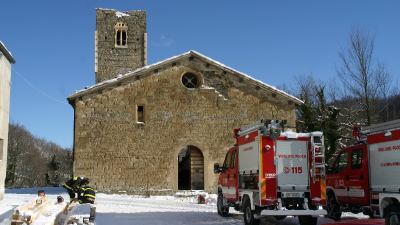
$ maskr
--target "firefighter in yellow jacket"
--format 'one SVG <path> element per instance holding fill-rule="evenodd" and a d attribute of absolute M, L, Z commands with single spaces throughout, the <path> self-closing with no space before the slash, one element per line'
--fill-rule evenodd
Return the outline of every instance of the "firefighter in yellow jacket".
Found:
<path fill-rule="evenodd" d="M 67 191 L 70 197 L 70 201 L 72 202 L 73 201 L 79 200 L 79 196 L 81 192 L 81 188 L 89 184 L 89 179 L 85 177 L 80 177 L 74 176 L 66 182 L 63 186 Z"/>
<path fill-rule="evenodd" d="M 84 186 L 80 188 L 78 200 L 80 201 L 78 202 L 82 204 L 87 203 L 94 204 L 95 200 L 95 191 L 92 187 L 88 186 Z"/>

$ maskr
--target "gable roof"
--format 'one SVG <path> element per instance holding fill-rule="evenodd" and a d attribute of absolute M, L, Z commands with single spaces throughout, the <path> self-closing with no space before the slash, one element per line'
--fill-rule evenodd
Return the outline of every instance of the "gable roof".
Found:
<path fill-rule="evenodd" d="M 119 75 L 112 79 L 107 80 L 85 88 L 86 89 L 79 90 L 74 93 L 67 98 L 70 104 L 73 104 L 74 100 L 78 98 L 82 97 L 88 94 L 97 92 L 106 88 L 111 87 L 120 83 L 125 80 L 142 74 L 147 72 L 151 70 L 157 69 L 163 66 L 188 58 L 192 57 L 196 58 L 220 68 L 225 71 L 235 74 L 241 77 L 246 81 L 266 91 L 274 93 L 294 102 L 296 104 L 303 104 L 303 101 L 296 97 L 265 83 L 250 76 L 225 65 L 198 52 L 192 50 L 182 54 L 168 58 L 162 61 L 136 69 L 123 75 Z"/>
<path fill-rule="evenodd" d="M 10 63 L 14 64 L 16 62 L 11 53 L 0 40 L 0 52 L 7 58 Z"/>

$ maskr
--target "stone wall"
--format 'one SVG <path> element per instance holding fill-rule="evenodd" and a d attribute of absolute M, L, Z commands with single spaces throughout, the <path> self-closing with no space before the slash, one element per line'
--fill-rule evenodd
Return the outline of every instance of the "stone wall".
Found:
<path fill-rule="evenodd" d="M 119 74 L 124 74 L 137 68 L 143 67 L 146 63 L 146 11 L 129 11 L 125 13 L 121 13 L 110 9 L 96 9 L 96 31 L 95 36 L 96 48 L 95 52 L 96 70 L 96 83 L 113 78 Z M 127 47 L 115 47 L 115 25 L 122 22 L 127 25 Z"/>
<path fill-rule="evenodd" d="M 223 162 L 227 149 L 235 143 L 231 133 L 233 128 L 253 123 L 263 118 L 287 119 L 289 126 L 295 127 L 295 104 L 288 104 L 288 100 L 271 97 L 271 93 L 261 91 L 246 83 L 240 78 L 213 68 L 206 64 L 193 60 L 155 71 L 151 71 L 147 76 L 95 94 L 90 94 L 75 100 L 75 128 L 74 171 L 75 175 L 90 177 L 98 190 L 105 191 L 116 191 L 120 190 L 136 193 L 149 189 L 153 190 L 176 191 L 178 187 L 178 154 L 186 145 L 192 145 L 200 149 L 204 157 L 204 186 L 206 191 L 215 191 L 217 182 L 217 175 L 213 174 L 213 164 Z M 201 87 L 194 89 L 188 89 L 181 84 L 181 75 L 188 70 L 201 76 L 203 81 Z M 143 105 L 145 112 L 145 124 L 137 123 L 136 118 L 137 105 Z"/>

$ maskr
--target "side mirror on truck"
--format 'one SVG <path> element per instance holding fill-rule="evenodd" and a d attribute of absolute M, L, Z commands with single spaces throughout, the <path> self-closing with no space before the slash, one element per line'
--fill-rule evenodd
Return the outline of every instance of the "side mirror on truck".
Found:
<path fill-rule="evenodd" d="M 223 167 L 220 167 L 219 163 L 215 163 L 214 166 L 214 173 L 219 173 L 223 172 Z"/>

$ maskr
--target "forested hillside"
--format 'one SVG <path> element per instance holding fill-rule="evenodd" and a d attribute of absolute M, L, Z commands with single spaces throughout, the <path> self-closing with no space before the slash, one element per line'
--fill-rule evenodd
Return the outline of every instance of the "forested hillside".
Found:
<path fill-rule="evenodd" d="M 9 124 L 9 138 L 8 149 L 7 166 L 6 187 L 22 187 L 45 186 L 57 186 L 66 180 L 72 174 L 72 150 L 62 148 L 56 144 L 34 136 L 24 127 L 18 124 Z"/>

